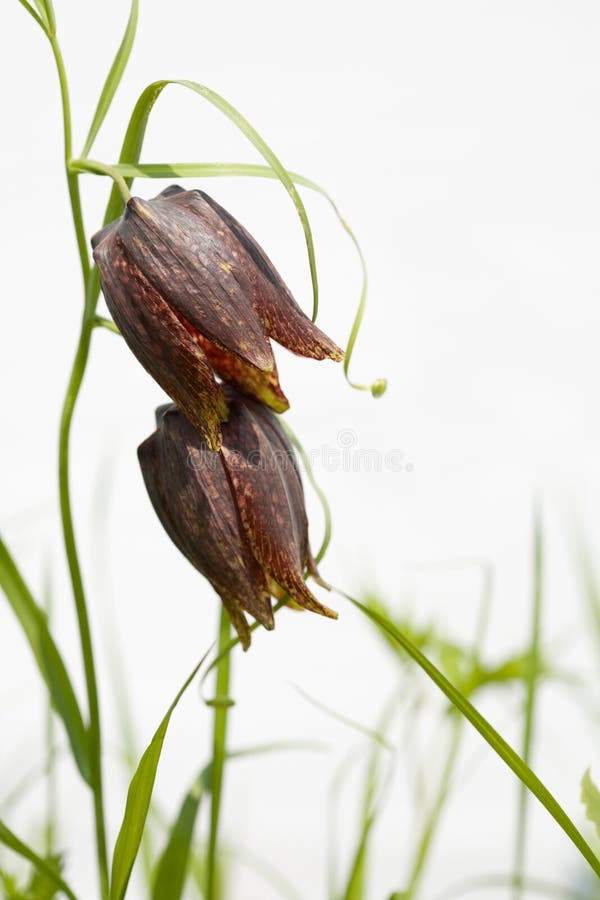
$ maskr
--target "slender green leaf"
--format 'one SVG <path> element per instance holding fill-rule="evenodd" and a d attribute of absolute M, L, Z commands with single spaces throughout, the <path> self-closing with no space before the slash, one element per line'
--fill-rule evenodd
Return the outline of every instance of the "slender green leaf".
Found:
<path fill-rule="evenodd" d="M 55 32 L 52 28 L 53 14 L 49 15 L 47 0 L 33 0 L 43 23 L 44 29 L 48 35 Z"/>
<path fill-rule="evenodd" d="M 82 153 L 83 157 L 87 157 L 107 113 L 125 70 L 134 42 L 138 18 L 138 0 L 132 0 L 129 17 L 123 37 L 103 87 L 85 143 Z"/>
<path fill-rule="evenodd" d="M 600 877 L 600 861 L 573 822 L 552 794 L 515 751 L 469 701 L 416 646 L 389 621 L 339 589 L 335 589 L 342 596 L 394 638 L 480 734 L 504 762 L 538 799 L 577 848 L 596 875 Z"/>
<path fill-rule="evenodd" d="M 88 736 L 74 690 L 61 656 L 49 631 L 45 615 L 33 598 L 3 541 L 0 538 L 0 586 L 21 626 L 31 648 L 41 673 L 47 685 L 54 708 L 64 723 L 76 763 L 83 778 L 89 785 L 91 777 Z"/>
<path fill-rule="evenodd" d="M 18 0 L 21 4 L 37 23 L 48 36 L 49 33 L 48 28 L 48 24 L 45 20 L 44 16 L 41 17 L 26 0 Z"/>
<path fill-rule="evenodd" d="M 139 849 L 151 799 L 158 766 L 166 734 L 172 714 L 186 690 L 194 679 L 209 653 L 206 653 L 195 667 L 177 694 L 162 720 L 150 743 L 144 752 L 129 787 L 125 812 L 115 847 L 112 866 L 110 893 L 111 900 L 122 900 L 125 894 L 133 866 Z"/>
<path fill-rule="evenodd" d="M 211 790 L 212 763 L 203 768 L 184 798 L 174 823 L 170 830 L 168 840 L 157 867 L 152 896 L 152 900 L 179 900 L 182 894 L 190 859 L 190 853 L 194 829 L 203 793 Z M 295 751 L 299 749 L 322 750 L 322 745 L 305 741 L 287 741 L 241 748 L 235 751 L 226 752 L 227 760 L 240 759 L 284 751 Z"/>
<path fill-rule="evenodd" d="M 381 733 L 370 728 L 357 721 L 345 716 L 311 695 L 297 685 L 291 684 L 295 691 L 309 703 L 336 721 L 369 738 L 383 747 L 388 750 L 392 749 L 389 744 Z"/>
<path fill-rule="evenodd" d="M 125 136 L 119 162 L 138 164 L 140 157 L 145 133 L 151 111 L 156 101 L 167 85 L 178 85 L 193 91 L 212 104 L 230 120 L 258 150 L 287 191 L 295 206 L 303 228 L 308 256 L 313 292 L 313 321 L 316 317 L 318 309 L 318 282 L 313 240 L 308 216 L 301 198 L 289 174 L 278 158 L 254 128 L 229 102 L 206 86 L 187 80 L 161 80 L 148 85 L 140 96 L 133 111 Z M 117 189 L 113 186 L 107 212 L 107 221 L 111 221 L 119 216 L 122 208 L 122 200 L 118 193 Z"/>
<path fill-rule="evenodd" d="M 534 518 L 533 577 L 531 612 L 531 635 L 528 655 L 529 663 L 525 678 L 526 698 L 523 728 L 522 758 L 528 766 L 530 762 L 533 742 L 535 704 L 538 684 L 540 635 L 542 614 L 543 538 L 541 516 L 540 510 L 536 507 Z M 519 794 L 514 853 L 515 900 L 523 896 L 520 883 L 524 877 L 527 840 L 527 820 L 529 792 L 523 782 Z"/>
<path fill-rule="evenodd" d="M 595 826 L 599 838 L 600 836 L 600 792 L 591 778 L 590 770 L 588 769 L 583 776 L 581 784 L 581 800 L 585 807 L 586 811 L 586 816 Z"/>
<path fill-rule="evenodd" d="M 51 36 L 55 35 L 56 31 L 56 23 L 54 9 L 52 0 L 41 0 L 41 4 L 36 0 L 36 4 L 38 8 L 43 7 L 45 20 L 47 23 L 48 31 Z"/>
<path fill-rule="evenodd" d="M 48 874 L 38 869 L 34 868 L 24 893 L 28 900 L 54 900 L 58 893 L 61 893 L 60 889 Z M 60 877 L 64 868 L 62 855 L 50 853 L 46 853 L 44 859 L 54 870 Z"/>
<path fill-rule="evenodd" d="M 418 890 L 433 844 L 434 839 L 441 823 L 443 811 L 449 796 L 454 772 L 458 757 L 464 721 L 454 710 L 455 718 L 453 723 L 452 736 L 447 751 L 444 764 L 434 800 L 427 814 L 421 834 L 415 852 L 407 882 L 408 886 L 404 894 L 407 900 L 411 900 L 418 895 Z"/>
<path fill-rule="evenodd" d="M 205 768 L 200 774 L 186 795 L 170 832 L 167 844 L 158 864 L 152 895 L 152 900 L 180 900 L 183 892 L 189 861 L 190 851 L 195 825 L 202 795 L 206 787 L 207 774 Z"/>
<path fill-rule="evenodd" d="M 60 875 L 50 863 L 42 858 L 32 849 L 18 838 L 4 823 L 0 822 L 0 842 L 19 855 L 32 863 L 39 872 L 44 874 L 49 879 L 71 900 L 76 900 L 76 896 Z"/>

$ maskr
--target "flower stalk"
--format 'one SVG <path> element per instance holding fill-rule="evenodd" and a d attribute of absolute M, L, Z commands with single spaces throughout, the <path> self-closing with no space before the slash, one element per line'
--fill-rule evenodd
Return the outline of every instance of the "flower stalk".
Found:
<path fill-rule="evenodd" d="M 76 611 L 84 669 L 88 702 L 91 781 L 94 805 L 96 842 L 101 896 L 106 899 L 109 894 L 108 863 L 103 799 L 100 715 L 96 672 L 90 626 L 82 574 L 76 543 L 70 495 L 69 468 L 70 435 L 73 415 L 88 360 L 95 308 L 94 292 L 97 284 L 97 277 L 92 271 L 87 247 L 77 174 L 71 172 L 69 166 L 72 149 L 72 133 L 70 100 L 67 77 L 61 50 L 56 36 L 52 33 L 49 37 L 56 65 L 60 88 L 63 119 L 65 168 L 71 208 L 85 290 L 84 308 L 80 335 L 62 409 L 59 432 L 58 471 L 60 508 L 64 542 Z"/>

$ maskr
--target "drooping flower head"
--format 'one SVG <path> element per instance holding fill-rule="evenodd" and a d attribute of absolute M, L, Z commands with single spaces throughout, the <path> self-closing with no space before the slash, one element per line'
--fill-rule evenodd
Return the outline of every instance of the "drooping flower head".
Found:
<path fill-rule="evenodd" d="M 286 593 L 300 607 L 334 618 L 338 615 L 319 602 L 306 585 L 305 570 L 318 575 L 310 552 L 303 489 L 293 450 L 275 415 L 264 406 L 242 395 L 229 386 L 222 386 L 229 409 L 229 419 L 223 426 L 222 451 L 214 453 L 181 411 L 173 404 L 157 409 L 157 429 L 137 450 L 148 493 L 158 516 L 169 536 L 187 558 L 211 583 L 221 598 L 245 649 L 250 645 L 250 631 L 244 612 L 248 613 L 268 629 L 274 628 L 271 598 Z"/>
<path fill-rule="evenodd" d="M 221 423 L 227 419 L 227 406 L 221 385 L 215 380 L 214 372 L 244 393 L 280 412 L 289 406 L 282 391 L 271 346 L 271 338 L 298 355 L 320 359 L 342 360 L 343 352 L 303 313 L 267 256 L 243 226 L 204 192 L 171 186 L 149 202 L 132 196 L 122 217 L 97 233 L 93 238 L 94 256 L 109 311 L 134 354 L 198 429 L 212 450 L 221 445 Z"/>

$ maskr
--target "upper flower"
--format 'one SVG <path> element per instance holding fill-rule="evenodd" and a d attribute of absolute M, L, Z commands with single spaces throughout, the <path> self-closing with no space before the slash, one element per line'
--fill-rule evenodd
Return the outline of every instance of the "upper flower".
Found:
<path fill-rule="evenodd" d="M 246 394 L 280 412 L 289 406 L 280 387 L 270 337 L 301 357 L 343 359 L 343 352 L 304 314 L 260 246 L 234 218 L 203 192 L 171 186 L 149 202 L 132 196 L 122 217 L 98 232 L 91 240 L 107 306 L 128 344 L 141 363 L 186 414 L 192 424 L 200 430 L 211 450 L 221 447 L 221 423 L 227 419 L 227 407 L 221 385 L 215 380 L 214 372 Z"/>
<path fill-rule="evenodd" d="M 250 645 L 250 633 L 244 610 L 269 629 L 275 627 L 270 597 L 287 593 L 298 606 L 334 618 L 338 615 L 319 602 L 306 585 L 304 578 L 305 569 L 319 577 L 310 552 L 303 489 L 293 450 L 275 415 L 262 405 L 242 396 L 228 385 L 224 389 L 230 412 L 229 420 L 223 427 L 223 442 L 220 454 L 212 452 L 180 410 L 174 404 L 157 409 L 157 429 L 137 450 L 148 493 L 158 516 L 171 539 L 196 568 L 207 577 L 221 598 L 245 649 Z"/>

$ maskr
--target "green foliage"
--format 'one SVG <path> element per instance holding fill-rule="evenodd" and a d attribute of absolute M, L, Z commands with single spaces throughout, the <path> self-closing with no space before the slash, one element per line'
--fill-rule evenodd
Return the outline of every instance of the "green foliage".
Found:
<path fill-rule="evenodd" d="M 368 592 L 364 599 L 365 606 L 379 617 L 394 625 L 395 629 L 400 631 L 420 650 L 436 659 L 445 675 L 465 695 L 470 697 L 483 688 L 493 686 L 508 686 L 526 681 L 532 671 L 537 679 L 544 677 L 559 677 L 554 669 L 541 655 L 538 647 L 532 656 L 532 648 L 512 654 L 493 664 L 485 662 L 479 657 L 479 649 L 460 644 L 444 635 L 434 623 L 419 627 L 406 617 L 398 617 L 378 594 Z M 373 621 L 378 632 L 403 668 L 407 665 L 408 659 L 390 633 L 381 628 L 376 617 Z"/>
<path fill-rule="evenodd" d="M 207 771 L 203 770 L 197 778 L 183 800 L 178 814 L 169 834 L 168 840 L 158 864 L 152 894 L 152 900 L 181 900 L 189 863 L 193 834 L 203 793 L 207 786 Z"/>
<path fill-rule="evenodd" d="M 48 859 L 44 859 L 40 856 L 30 847 L 13 833 L 4 823 L 0 822 L 0 842 L 17 854 L 33 864 L 35 871 L 24 896 L 29 900 L 44 900 L 53 896 L 49 891 L 51 886 L 55 888 L 54 893 L 58 890 L 62 891 L 70 900 L 76 900 L 75 894 L 61 877 L 61 869 L 62 865 L 60 857 L 54 856 Z"/>
<path fill-rule="evenodd" d="M 337 592 L 343 596 L 391 637 L 419 666 L 465 718 L 473 726 L 496 753 L 542 804 L 573 843 L 598 877 L 600 877 L 600 861 L 570 818 L 552 794 L 523 760 L 488 721 L 477 710 L 455 685 L 450 682 L 428 657 L 423 654 L 416 645 L 391 622 L 384 616 L 341 591 Z"/>
<path fill-rule="evenodd" d="M 104 84 L 81 156 L 87 156 L 109 109 L 126 67 L 133 45 L 137 27 L 139 0 L 132 0 L 130 12 L 124 35 Z"/>
<path fill-rule="evenodd" d="M 5 544 L 0 538 L 0 585 L 29 643 L 41 674 L 47 686 L 54 708 L 64 723 L 79 771 L 86 782 L 90 783 L 89 742 L 78 702 L 64 663 L 48 628 L 46 617 L 41 608 L 35 602 Z"/>
<path fill-rule="evenodd" d="M 197 674 L 206 658 L 205 654 L 180 689 L 162 720 L 150 743 L 144 752 L 129 787 L 125 812 L 115 847 L 112 866 L 110 889 L 110 900 L 121 900 L 125 895 L 133 866 L 139 849 L 152 795 L 157 770 L 166 734 L 172 714 L 186 690 Z"/>
<path fill-rule="evenodd" d="M 586 816 L 595 826 L 598 837 L 600 838 L 600 792 L 592 779 L 589 768 L 583 776 L 581 783 L 581 802 L 585 805 Z"/>

